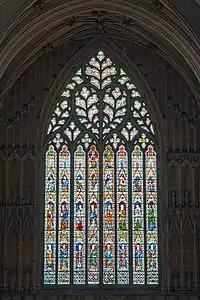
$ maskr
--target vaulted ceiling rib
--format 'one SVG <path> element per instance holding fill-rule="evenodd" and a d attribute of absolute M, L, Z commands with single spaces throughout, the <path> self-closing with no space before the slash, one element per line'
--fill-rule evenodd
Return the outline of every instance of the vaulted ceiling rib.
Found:
<path fill-rule="evenodd" d="M 36 1 L 28 1 L 26 6 L 24 0 L 23 10 L 14 17 L 15 22 L 5 27 L 0 46 L 0 74 L 3 78 L 1 88 L 1 96 L 3 99 L 21 73 L 50 47 L 55 47 L 72 39 L 77 40 L 87 36 L 91 38 L 96 34 L 100 34 L 103 36 L 123 37 L 131 42 L 135 42 L 143 46 L 148 46 L 153 51 L 169 60 L 169 63 L 175 63 L 183 73 L 187 74 L 190 67 L 190 73 L 194 73 L 197 80 L 200 80 L 200 58 L 198 54 L 200 50 L 200 46 L 190 28 L 183 19 L 181 15 L 176 13 L 168 1 L 149 0 L 127 1 L 122 0 L 114 1 L 97 1 L 93 0 L 79 1 L 70 1 L 48 1 L 40 0 Z M 197 88 L 195 93 L 198 98 L 200 92 Z M 8 67 L 12 64 L 14 68 Z"/>

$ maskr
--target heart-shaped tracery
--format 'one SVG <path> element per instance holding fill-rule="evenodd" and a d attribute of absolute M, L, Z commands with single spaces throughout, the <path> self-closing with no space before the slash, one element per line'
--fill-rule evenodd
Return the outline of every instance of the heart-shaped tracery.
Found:
<path fill-rule="evenodd" d="M 108 128 L 109 128 L 109 132 L 111 128 L 115 129 L 122 122 L 124 117 L 126 114 L 127 93 L 120 87 L 118 86 L 113 88 L 112 87 L 107 89 L 103 98 L 103 122 L 104 132 L 105 134 Z"/>
<path fill-rule="evenodd" d="M 45 218 L 44 261 L 44 284 L 75 284 L 82 285 L 131 284 L 158 284 L 158 246 L 157 213 L 157 180 L 156 153 L 152 137 L 154 133 L 149 113 L 145 102 L 141 95 L 124 70 L 101 50 L 78 70 L 67 84 L 61 96 L 58 100 L 50 120 L 47 133 L 48 137 L 45 164 Z"/>

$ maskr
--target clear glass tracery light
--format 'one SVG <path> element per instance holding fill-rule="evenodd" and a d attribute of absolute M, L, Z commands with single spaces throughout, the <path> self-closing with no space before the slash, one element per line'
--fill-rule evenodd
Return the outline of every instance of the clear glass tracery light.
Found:
<path fill-rule="evenodd" d="M 158 284 L 158 252 L 157 207 L 157 174 L 156 153 L 153 141 L 154 130 L 146 104 L 136 87 L 126 73 L 113 58 L 110 58 L 101 50 L 78 70 L 67 84 L 52 114 L 47 132 L 48 144 L 45 159 L 45 209 L 44 254 L 44 284 L 87 284 L 91 285 L 106 284 L 150 284 Z"/>

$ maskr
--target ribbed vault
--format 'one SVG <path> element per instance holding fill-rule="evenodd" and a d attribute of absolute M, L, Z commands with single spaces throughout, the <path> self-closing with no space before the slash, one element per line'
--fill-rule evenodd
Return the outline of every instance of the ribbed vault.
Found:
<path fill-rule="evenodd" d="M 122 0 L 114 1 L 110 0 L 106 1 L 89 0 L 80 2 L 76 1 L 69 1 L 59 1 L 37 1 L 24 7 L 10 24 L 5 29 L 2 36 L 2 42 L 0 52 L 0 73 L 2 78 L 0 87 L 2 102 L 15 82 L 29 65 L 30 65 L 45 52 L 57 47 L 65 42 L 75 41 L 77 42 L 86 38 L 90 39 L 97 35 L 97 34 L 108 38 L 125 39 L 130 48 L 132 43 L 147 47 L 151 51 L 162 57 L 177 69 L 185 78 L 189 84 L 197 101 L 199 97 L 199 93 L 197 81 L 200 79 L 200 60 L 198 56 L 199 45 L 194 35 L 183 19 L 170 5 L 156 1 L 134 1 L 136 2 Z"/>

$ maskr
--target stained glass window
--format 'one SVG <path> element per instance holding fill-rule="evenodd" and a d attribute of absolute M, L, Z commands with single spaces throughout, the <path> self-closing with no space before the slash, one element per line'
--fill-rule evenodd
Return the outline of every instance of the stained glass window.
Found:
<path fill-rule="evenodd" d="M 45 162 L 45 192 L 44 197 L 45 207 L 44 230 L 44 285 L 51 285 L 133 285 L 137 286 L 146 285 L 157 285 L 159 281 L 158 270 L 157 177 L 157 163 L 156 148 L 154 140 L 154 130 L 146 104 L 136 87 L 125 72 L 119 65 L 116 59 L 107 55 L 105 50 L 98 50 L 96 54 L 80 67 L 68 83 L 56 104 L 49 123 L 47 135 Z"/>

